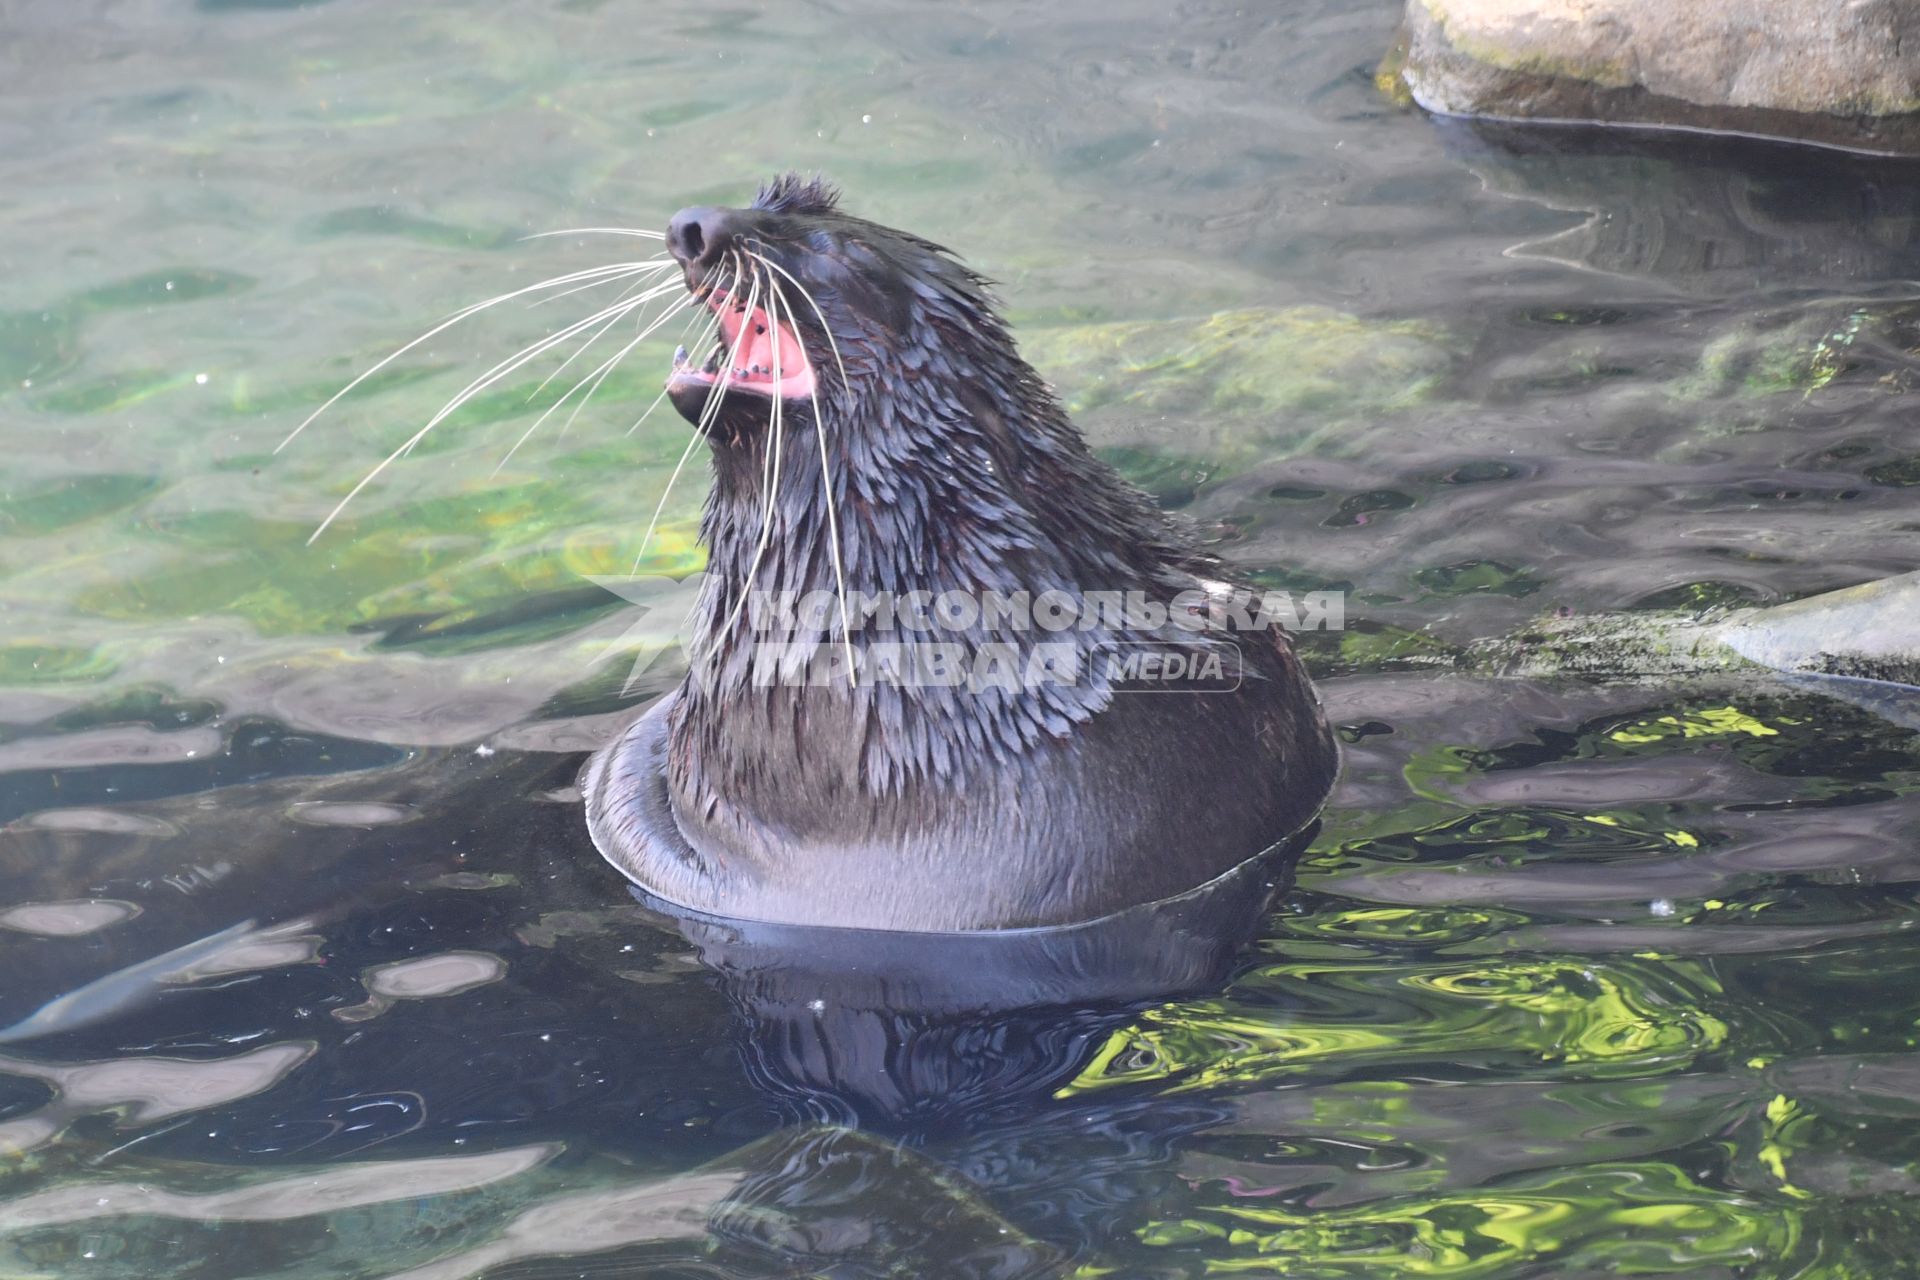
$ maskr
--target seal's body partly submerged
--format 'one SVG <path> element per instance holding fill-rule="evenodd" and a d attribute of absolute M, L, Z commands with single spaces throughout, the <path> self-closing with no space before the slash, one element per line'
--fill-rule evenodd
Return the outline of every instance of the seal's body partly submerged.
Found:
<path fill-rule="evenodd" d="M 720 317 L 720 348 L 703 367 L 677 357 L 668 393 L 712 445 L 714 482 L 701 529 L 711 560 L 694 621 L 689 677 L 590 761 L 582 781 L 594 841 L 621 871 L 657 898 L 711 915 L 801 924 L 939 932 L 1052 925 L 1091 920 L 1205 884 L 1303 830 L 1320 809 L 1337 769 L 1337 752 L 1309 681 L 1279 626 L 1197 632 L 1175 625 L 1197 594 L 1221 591 L 1220 570 L 1145 497 L 1092 456 L 1052 395 L 1018 355 L 980 280 L 932 243 L 840 213 L 829 190 L 790 177 L 765 187 L 749 209 L 688 209 L 673 220 L 667 241 L 693 292 Z M 841 602 L 890 598 L 1124 597 L 1168 606 L 1119 616 L 1089 608 L 1081 624 L 1037 632 L 1030 619 L 967 612 L 912 640 L 1049 660 L 961 683 L 890 678 L 871 659 L 901 637 L 864 611 L 801 619 L 777 636 L 789 678 L 773 678 L 759 600 L 823 595 Z M 1113 655 L 1137 652 L 1225 660 L 1226 678 L 1201 685 L 1146 682 Z M 838 676 L 793 678 L 811 655 Z"/>

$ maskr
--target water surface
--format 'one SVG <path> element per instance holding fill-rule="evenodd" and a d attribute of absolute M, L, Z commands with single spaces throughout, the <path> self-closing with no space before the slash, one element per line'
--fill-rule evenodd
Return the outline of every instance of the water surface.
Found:
<path fill-rule="evenodd" d="M 1818 693 L 1757 682 L 1502 680 L 1453 661 L 1471 640 L 1525 634 L 1532 619 L 1781 600 L 1920 567 L 1919 185 L 1905 168 L 1753 145 L 1471 130 L 1410 112 L 1374 82 L 1395 4 L 672 3 L 24 2 L 10 6 L 0 65 L 0 965 L 0 1269 L 23 1276 L 1102 1275 L 1885 1277 L 1909 1274 L 1920 1231 L 1915 905 L 1920 744 L 1913 731 Z M 995 279 L 1020 332 L 1100 448 L 1272 584 L 1346 589 L 1351 630 L 1309 644 L 1349 760 L 1322 836 L 1232 972 L 1193 997 L 976 1017 L 851 1005 L 815 1022 L 806 991 L 717 975 L 685 935 L 631 901 L 587 844 L 571 783 L 581 756 L 670 675 L 671 662 L 627 694 L 605 650 L 633 621 L 584 577 L 624 571 L 686 436 L 677 419 L 639 417 L 672 344 L 636 352 L 567 431 L 555 421 L 494 470 L 559 387 L 517 377 L 438 430 L 310 548 L 307 536 L 361 475 L 481 369 L 546 332 L 568 305 L 500 309 L 434 340 L 276 454 L 281 438 L 353 373 L 466 303 L 623 254 L 608 237 L 521 238 L 561 226 L 659 226 L 683 204 L 737 201 L 782 168 L 828 172 L 857 211 L 948 243 Z M 696 483 L 672 500 L 648 570 L 695 569 Z"/>

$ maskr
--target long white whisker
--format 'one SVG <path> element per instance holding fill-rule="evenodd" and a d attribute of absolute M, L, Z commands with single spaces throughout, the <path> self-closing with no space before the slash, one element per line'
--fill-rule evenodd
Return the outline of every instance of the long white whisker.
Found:
<path fill-rule="evenodd" d="M 678 336 L 677 345 L 684 348 L 692 341 L 696 349 L 705 348 L 717 318 L 710 312 L 697 310 Z M 630 436 L 636 432 L 667 397 L 670 389 L 670 381 L 661 390 L 623 435 Z M 696 326 L 701 327 L 698 336 L 693 336 Z"/>
<path fill-rule="evenodd" d="M 543 412 L 519 438 L 493 470 L 492 475 L 496 477 L 517 452 L 555 411 L 584 386 L 592 385 L 567 420 L 568 427 L 600 385 L 619 362 L 681 308 L 690 304 L 690 297 L 659 317 L 595 370 L 579 381 Z"/>
<path fill-rule="evenodd" d="M 531 402 L 553 382 L 571 363 L 588 350 L 610 329 L 624 318 L 624 313 L 614 315 L 608 319 L 585 340 L 580 346 L 542 380 L 526 397 L 526 402 Z"/>
<path fill-rule="evenodd" d="M 763 487 L 765 491 L 760 535 L 736 604 L 716 636 L 715 642 L 728 633 L 750 600 L 752 586 L 772 535 L 779 483 L 782 473 L 784 429 L 783 398 L 779 390 L 781 378 L 780 344 L 776 330 L 770 345 L 773 364 L 773 377 L 769 425 L 772 448 L 763 456 Z M 771 309 L 775 293 L 769 280 L 768 299 L 768 323 L 770 330 L 776 323 Z M 750 305 L 746 321 L 751 322 L 753 309 Z M 758 290 L 759 274 L 755 272 L 755 290 Z"/>
<path fill-rule="evenodd" d="M 668 308 L 646 325 L 631 343 L 615 356 L 611 363 L 614 367 L 637 346 L 651 336 L 682 311 L 692 306 L 694 301 L 690 294 Z M 570 415 L 561 432 L 564 437 L 579 413 L 598 388 L 597 382 Z"/>
<path fill-rule="evenodd" d="M 833 353 L 840 376 L 843 390 L 849 385 L 843 361 L 831 328 L 810 291 L 787 271 L 769 257 L 753 250 L 749 247 L 747 251 L 756 261 L 778 273 L 792 283 L 809 305 L 820 323 L 822 331 Z"/>
<path fill-rule="evenodd" d="M 648 524 L 628 576 L 637 575 L 673 488 L 697 445 L 705 438 L 705 431 L 697 426 L 690 434 L 687 442 L 668 479 Z M 664 388 L 654 401 L 629 430 L 627 434 L 631 435 L 668 393 L 668 388 Z M 718 315 L 708 310 L 703 317 L 709 324 L 702 328 L 699 345 L 705 346 L 707 327 L 717 326 Z"/>
<path fill-rule="evenodd" d="M 314 411 L 284 438 L 273 452 L 279 453 L 328 409 L 353 390 L 396 359 L 462 320 L 489 308 L 539 290 L 595 277 L 613 277 L 625 274 L 641 264 L 625 263 L 588 269 L 542 281 L 461 309 L 448 319 L 393 352 L 354 378 Z"/>
<path fill-rule="evenodd" d="M 703 437 L 699 432 L 692 433 L 667 482 L 646 529 L 628 576 L 637 574 L 651 540 L 655 532 L 671 491 L 692 453 Z"/>
<path fill-rule="evenodd" d="M 733 368 L 737 366 L 742 343 L 746 340 L 744 322 L 738 330 L 727 360 L 714 384 L 704 405 L 698 428 L 703 435 L 709 430 L 727 389 L 731 385 Z M 745 275 L 744 266 L 739 264 L 737 253 L 734 257 L 736 265 L 732 281 L 726 292 L 726 306 L 732 306 L 736 289 Z M 749 314 L 757 304 L 758 292 L 758 276 L 751 283 L 746 310 Z"/>
<path fill-rule="evenodd" d="M 485 388 L 594 324 L 610 317 L 615 320 L 643 305 L 644 299 L 634 299 L 612 304 L 591 315 L 564 327 L 495 365 L 479 378 L 473 381 L 438 411 L 416 439 L 402 446 L 402 456 L 409 454 L 419 438 Z"/>
<path fill-rule="evenodd" d="M 571 355 L 546 377 L 527 397 L 528 402 L 533 400 L 576 359 L 595 344 L 612 326 L 620 321 L 628 313 L 623 311 L 613 315 Z M 635 298 L 636 305 L 642 305 L 679 288 L 676 281 L 665 284 L 657 285 Z M 627 294 L 615 299 L 615 305 L 627 300 Z"/>
<path fill-rule="evenodd" d="M 439 424 L 480 391 L 587 327 L 605 318 L 606 312 L 599 312 L 569 326 L 500 363 L 470 384 L 412 436 L 377 465 L 338 503 L 308 539 L 308 546 L 319 538 L 353 499 L 394 462 L 405 456 Z M 630 311 L 640 303 L 632 301 L 615 305 L 606 311 Z"/>
<path fill-rule="evenodd" d="M 522 241 L 573 234 L 610 234 L 664 241 L 666 235 L 662 232 L 640 229 L 605 227 L 582 227 L 561 229 L 535 233 L 520 238 Z"/>
<path fill-rule="evenodd" d="M 837 507 L 825 436 L 825 421 L 820 413 L 817 377 L 810 389 L 816 436 L 820 450 L 821 474 L 827 515 L 831 557 L 842 626 L 842 639 L 851 683 L 857 683 L 850 636 L 850 616 L 846 600 L 845 579 L 838 528 Z M 754 259 L 787 279 L 809 304 L 819 322 L 839 369 L 843 392 L 848 385 L 845 369 L 835 339 L 823 313 L 806 287 L 771 259 L 749 247 L 747 251 Z M 789 320 L 793 316 L 788 303 Z"/>
<path fill-rule="evenodd" d="M 737 330 L 735 338 L 715 384 L 711 387 L 696 428 L 699 435 L 705 437 L 709 434 L 732 378 L 732 370 L 737 366 L 746 327 L 743 322 Z M 724 292 L 725 305 L 731 306 L 739 285 L 745 275 L 744 263 L 737 251 L 730 254 L 732 275 Z M 757 304 L 759 282 L 756 274 L 751 283 L 745 313 L 749 315 Z M 718 653 L 718 635 L 702 660 L 712 660 Z"/>
<path fill-rule="evenodd" d="M 529 303 L 530 310 L 612 281 L 608 279 L 589 282 Z M 673 264 L 670 259 L 659 258 L 637 266 L 629 274 L 642 277 L 656 276 Z M 645 280 L 641 280 L 632 285 L 614 300 L 620 300 L 631 293 L 632 289 Z"/>

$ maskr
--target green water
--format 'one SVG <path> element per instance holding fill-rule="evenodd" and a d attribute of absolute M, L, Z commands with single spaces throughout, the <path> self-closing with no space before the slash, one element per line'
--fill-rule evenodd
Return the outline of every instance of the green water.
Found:
<path fill-rule="evenodd" d="M 1920 736 L 1820 692 L 1766 685 L 1499 679 L 1456 670 L 1450 655 L 1538 618 L 1781 600 L 1919 567 L 1920 184 L 1911 171 L 1797 152 L 1572 136 L 1486 138 L 1425 119 L 1373 83 L 1395 4 L 832 3 L 720 8 L 674 3 L 23 3 L 0 25 L 0 967 L 0 1021 L 246 921 L 251 927 L 163 973 L 101 989 L 53 1032 L 0 1044 L 0 1275 L 928 1275 L 1860 1278 L 1918 1275 Z M 1044 1053 L 1046 1089 L 1015 1103 L 958 1093 L 936 1129 L 847 1131 L 780 1111 L 741 1055 L 741 1009 L 594 858 L 567 790 L 577 760 L 658 684 L 620 693 L 627 614 L 588 577 L 626 572 L 687 435 L 669 412 L 635 423 L 661 383 L 670 331 L 501 461 L 572 379 L 532 364 L 453 416 L 308 541 L 341 497 L 470 380 L 601 296 L 497 307 L 423 344 L 276 452 L 289 431 L 356 373 L 468 303 L 652 248 L 560 227 L 659 227 L 684 204 L 738 201 L 781 168 L 826 171 L 855 211 L 945 242 L 995 279 L 1018 332 L 1098 447 L 1263 581 L 1348 591 L 1349 631 L 1306 642 L 1348 757 L 1324 833 L 1236 975 L 1217 993 L 1090 1020 Z M 697 569 L 698 471 L 676 488 L 644 569 Z"/>

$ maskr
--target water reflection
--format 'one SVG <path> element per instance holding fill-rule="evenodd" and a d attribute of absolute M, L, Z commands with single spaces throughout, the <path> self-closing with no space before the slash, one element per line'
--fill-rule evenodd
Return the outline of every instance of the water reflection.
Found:
<path fill-rule="evenodd" d="M 1915 181 L 1869 162 L 1634 139 L 1456 137 L 1378 97 L 1367 76 L 1403 4 L 1226 5 L 954 6 L 879 0 L 732 12 L 683 5 L 486 3 L 389 15 L 367 0 L 284 8 L 264 1 L 183 25 L 180 7 L 26 4 L 15 96 L 39 114 L 0 120 L 4 171 L 52 201 L 8 206 L 18 302 L 0 313 L 0 394 L 22 428 L 6 461 L 7 643 L 0 646 L 0 1023 L 55 1008 L 0 1059 L 0 1127 L 27 1158 L 0 1163 L 0 1272 L 68 1276 L 1036 1274 L 1537 1277 L 1547 1275 L 1906 1275 L 1920 1232 L 1915 910 L 1920 761 L 1908 704 L 1859 711 L 1820 692 L 1460 678 L 1447 646 L 1522 632 L 1538 613 L 1767 602 L 1913 568 Z M 444 348 L 301 450 L 266 456 L 290 424 L 428 317 L 600 252 L 504 241 L 585 211 L 635 226 L 788 165 L 826 168 L 874 215 L 946 239 L 1002 281 L 1022 333 L 1261 310 L 1311 325 L 1300 342 L 1230 348 L 1260 385 L 1311 372 L 1277 411 L 1242 418 L 1204 395 L 1085 418 L 1100 444 L 1146 443 L 1132 462 L 1247 566 L 1354 591 L 1353 627 L 1311 658 L 1349 742 L 1347 779 L 1320 846 L 1235 960 L 1238 926 L 1126 939 L 1144 974 L 1078 944 L 921 956 L 673 923 L 633 905 L 582 838 L 570 756 L 607 740 L 623 700 L 588 664 L 626 624 L 579 595 L 579 573 L 619 573 L 685 439 L 672 421 L 623 438 L 657 365 L 606 391 L 607 419 L 531 443 L 524 472 L 481 483 L 527 419 L 531 377 L 363 498 L 355 528 L 311 551 L 304 540 L 340 489 L 485 363 L 544 331 L 545 311 Z M 697 490 L 682 485 L 671 563 L 687 562 Z M 137 171 L 146 201 L 95 199 Z M 436 138 L 486 135 L 490 164 Z M 1369 378 L 1404 351 L 1414 378 Z"/>
<path fill-rule="evenodd" d="M 865 1125 L 923 1140 L 956 1124 L 980 1126 L 1030 1111 L 1074 1077 L 1099 1046 L 1146 1003 L 1217 987 L 1258 930 L 1266 906 L 1311 834 L 1269 859 L 1247 864 L 1188 894 L 1073 927 L 930 935 L 799 927 L 680 916 L 676 925 L 722 978 L 741 1019 L 743 1050 L 751 1076 L 797 1120 Z"/>
<path fill-rule="evenodd" d="M 1442 118 L 1433 123 L 1449 153 L 1470 167 L 1493 191 L 1549 208 L 1588 214 L 1578 227 L 1516 245 L 1513 254 L 1648 280 L 1694 295 L 1770 294 L 1808 287 L 1879 286 L 1920 275 L 1920 162 L 1849 155 L 1757 141 L 1631 130 L 1509 125 Z"/>
<path fill-rule="evenodd" d="M 226 1104 L 270 1090 L 315 1053 L 317 1044 L 291 1042 L 266 1046 L 230 1057 L 205 1061 L 141 1056 L 70 1064 L 11 1057 L 0 1058 L 0 1072 L 46 1083 L 55 1094 L 43 1107 L 0 1124 L 0 1152 L 15 1154 L 50 1140 L 77 1117 L 99 1112 L 116 1112 L 123 1127 L 143 1128 L 178 1116 Z"/>
<path fill-rule="evenodd" d="M 449 952 L 377 966 L 362 976 L 369 998 L 362 1004 L 335 1009 L 332 1015 L 343 1021 L 356 1022 L 378 1017 L 398 1001 L 453 996 L 502 979 L 507 967 L 497 956 L 481 952 Z"/>
<path fill-rule="evenodd" d="M 53 999 L 22 1020 L 0 1030 L 0 1044 L 79 1029 L 120 1014 L 151 1000 L 160 989 L 192 973 L 195 967 L 219 955 L 227 947 L 248 937 L 253 931 L 253 921 L 246 921 L 111 972 Z"/>
<path fill-rule="evenodd" d="M 42 1192 L 13 1199 L 7 1206 L 9 1225 L 18 1231 L 124 1216 L 149 1216 L 204 1223 L 274 1222 L 324 1213 L 337 1213 L 408 1197 L 445 1196 L 523 1175 L 555 1156 L 557 1147 L 536 1145 L 476 1155 L 342 1165 L 296 1177 L 250 1182 L 223 1191 L 183 1192 L 144 1183 L 108 1182 Z"/>
<path fill-rule="evenodd" d="M 121 823 L 18 825 L 0 843 L 31 904 L 120 901 L 140 910 L 90 934 L 0 932 L 18 1018 L 67 998 L 69 1013 L 0 1062 L 0 1126 L 44 1164 L 26 1190 L 84 1206 L 86 1188 L 148 1185 L 160 1197 L 126 1213 L 0 1232 L 0 1257 L 58 1270 L 108 1246 L 128 1276 L 278 1273 L 463 1275 L 546 1264 L 606 1275 L 778 1275 L 798 1267 L 884 1275 L 883 1259 L 974 1258 L 982 1275 L 1052 1275 L 1083 1265 L 1143 1273 L 1284 1263 L 1302 1275 L 1368 1275 L 1409 1238 L 1431 1250 L 1436 1275 L 1507 1277 L 1568 1260 L 1706 1275 L 1832 1232 L 1796 1196 L 1817 1187 L 1829 1214 L 1855 1181 L 1896 1194 L 1920 1133 L 1900 1107 L 1909 1002 L 1864 998 L 1917 980 L 1908 935 L 1920 742 L 1891 722 L 1814 695 L 1713 691 L 1678 700 L 1636 687 L 1365 674 L 1326 684 L 1333 715 L 1351 728 L 1349 779 L 1297 886 L 1277 897 L 1259 876 L 1091 929 L 932 939 L 677 920 L 633 901 L 582 838 L 570 756 L 427 754 L 387 768 L 128 804 Z M 253 1186 L 276 1214 L 294 1176 L 374 1186 L 373 1169 L 422 1170 L 537 1147 L 557 1153 L 513 1177 L 431 1194 L 239 1223 Z M 293 815 L 308 803 L 404 807 L 408 822 L 313 824 Z M 275 923 L 221 930 L 242 909 Z M 187 878 L 217 848 L 225 872 Z"/>
<path fill-rule="evenodd" d="M 53 937 L 77 936 L 108 927 L 138 914 L 137 904 L 105 899 L 79 899 L 59 902 L 25 902 L 0 910 L 0 928 Z"/>

